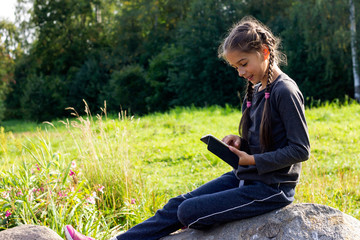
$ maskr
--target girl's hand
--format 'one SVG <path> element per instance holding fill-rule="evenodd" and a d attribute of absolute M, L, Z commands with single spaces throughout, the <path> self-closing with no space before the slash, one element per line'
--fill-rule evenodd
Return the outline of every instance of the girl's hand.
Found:
<path fill-rule="evenodd" d="M 254 165 L 256 164 L 253 155 L 250 155 L 243 151 L 241 151 L 235 148 L 236 147 L 229 146 L 229 149 L 236 154 L 239 158 L 239 165 Z"/>
<path fill-rule="evenodd" d="M 241 141 L 239 136 L 235 135 L 228 135 L 226 136 L 221 140 L 228 145 L 237 148 L 235 149 L 240 149 L 240 147 Z"/>

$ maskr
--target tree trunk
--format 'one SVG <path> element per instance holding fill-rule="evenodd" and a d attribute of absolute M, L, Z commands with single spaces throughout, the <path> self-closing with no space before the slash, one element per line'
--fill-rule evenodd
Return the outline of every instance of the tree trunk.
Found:
<path fill-rule="evenodd" d="M 351 41 L 352 61 L 353 66 L 354 86 L 354 97 L 359 103 L 360 101 L 360 81 L 358 69 L 357 49 L 356 46 L 356 32 L 355 13 L 355 6 L 353 0 L 349 0 L 350 10 L 350 23 Z"/>

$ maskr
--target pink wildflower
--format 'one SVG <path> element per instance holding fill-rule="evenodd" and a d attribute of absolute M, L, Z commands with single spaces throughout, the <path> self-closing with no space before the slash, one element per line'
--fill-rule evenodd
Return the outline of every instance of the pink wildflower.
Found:
<path fill-rule="evenodd" d="M 91 204 L 95 204 L 95 198 L 92 196 L 91 196 L 87 198 L 86 201 Z"/>
<path fill-rule="evenodd" d="M 100 185 L 98 189 L 96 189 L 102 193 L 104 193 L 104 191 L 103 191 L 105 187 L 101 185 Z"/>
<path fill-rule="evenodd" d="M 75 161 L 72 161 L 71 164 L 71 166 L 73 169 L 77 167 L 75 166 L 77 166 Z"/>
<path fill-rule="evenodd" d="M 39 172 L 41 170 L 38 164 L 35 164 L 36 167 Z"/>
<path fill-rule="evenodd" d="M 75 175 L 75 172 L 71 170 L 70 171 L 69 176 L 71 176 Z"/>
<path fill-rule="evenodd" d="M 133 198 L 131 201 L 131 204 L 135 204 L 136 202 L 135 198 L 134 200 Z"/>
<path fill-rule="evenodd" d="M 8 210 L 7 209 L 5 216 L 5 217 L 9 217 L 12 213 Z"/>
<path fill-rule="evenodd" d="M 28 201 L 30 201 L 30 202 L 34 200 L 33 194 L 31 191 L 28 196 Z"/>
<path fill-rule="evenodd" d="M 23 196 L 23 193 L 20 191 L 16 193 L 16 196 Z"/>
<path fill-rule="evenodd" d="M 2 195 L 2 197 L 6 199 L 7 198 L 9 197 L 9 192 L 3 192 Z"/>
<path fill-rule="evenodd" d="M 33 193 L 37 194 L 36 193 L 40 192 L 40 188 L 36 189 L 37 188 L 33 188 L 32 192 L 33 190 Z"/>
<path fill-rule="evenodd" d="M 66 195 L 68 194 L 64 194 L 61 190 L 58 194 L 58 195 L 60 198 L 68 196 Z"/>

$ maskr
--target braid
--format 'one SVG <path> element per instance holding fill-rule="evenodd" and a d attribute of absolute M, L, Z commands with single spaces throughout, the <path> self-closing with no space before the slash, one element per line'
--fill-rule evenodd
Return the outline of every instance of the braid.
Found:
<path fill-rule="evenodd" d="M 250 102 L 251 105 L 253 94 L 253 84 L 249 81 L 248 80 L 247 89 L 247 102 L 249 102 Z M 248 103 L 247 104 L 248 108 L 249 107 L 250 107 L 249 105 L 248 107 Z"/>
<path fill-rule="evenodd" d="M 249 81 L 248 80 L 247 87 L 247 95 L 246 97 L 247 103 L 246 105 L 247 107 L 243 113 L 242 117 L 240 121 L 239 128 L 239 134 L 246 140 L 248 140 L 248 130 L 250 126 L 250 109 L 252 101 L 253 93 L 253 84 Z"/>
<path fill-rule="evenodd" d="M 270 47 L 269 52 L 270 50 L 269 60 L 268 75 L 268 83 L 267 88 L 270 82 L 271 83 L 273 79 L 273 71 L 274 59 L 274 55 L 272 50 Z"/>
<path fill-rule="evenodd" d="M 273 144 L 272 131 L 271 120 L 270 97 L 271 87 L 270 83 L 272 82 L 273 78 L 273 74 L 274 56 L 271 47 L 269 47 L 270 53 L 269 60 L 268 75 L 268 79 L 267 84 L 265 90 L 265 103 L 260 126 L 260 141 L 262 149 L 263 152 L 271 149 L 271 148 Z"/>

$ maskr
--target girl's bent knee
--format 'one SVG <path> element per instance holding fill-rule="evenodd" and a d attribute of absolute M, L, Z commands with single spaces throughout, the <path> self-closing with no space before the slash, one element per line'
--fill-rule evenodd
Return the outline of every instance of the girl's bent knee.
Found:
<path fill-rule="evenodd" d="M 177 215 L 178 219 L 184 226 L 188 226 L 190 224 L 191 220 L 191 218 L 190 220 L 193 210 L 193 209 L 190 203 L 191 202 L 190 200 L 186 200 L 180 204 L 178 208 Z"/>

